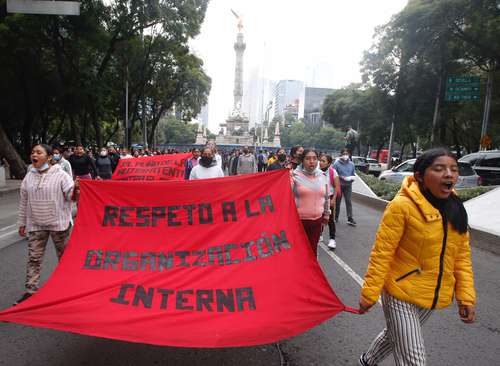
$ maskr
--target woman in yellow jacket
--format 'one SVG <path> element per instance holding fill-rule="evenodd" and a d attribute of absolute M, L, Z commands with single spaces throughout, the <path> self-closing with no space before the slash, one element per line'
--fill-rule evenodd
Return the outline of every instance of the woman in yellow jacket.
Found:
<path fill-rule="evenodd" d="M 381 294 L 386 323 L 386 327 L 375 339 L 368 350 L 358 359 L 362 366 L 374 366 L 393 353 L 397 365 L 425 365 L 425 352 L 421 327 L 435 309 L 441 309 L 451 304 L 455 295 L 461 320 L 466 323 L 472 323 L 475 318 L 475 305 L 476 299 L 467 226 L 467 214 L 463 205 L 452 190 L 458 178 L 458 167 L 456 159 L 446 149 L 438 148 L 426 152 L 416 160 L 414 167 L 414 176 L 405 178 L 397 195 L 389 204 L 384 213 L 371 254 L 360 298 L 360 313 L 365 313 L 375 304 Z"/>

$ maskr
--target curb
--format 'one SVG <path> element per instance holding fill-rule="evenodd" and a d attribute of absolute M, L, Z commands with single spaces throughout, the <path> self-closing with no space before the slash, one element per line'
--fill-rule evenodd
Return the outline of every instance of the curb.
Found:
<path fill-rule="evenodd" d="M 359 202 L 364 204 L 372 208 L 376 209 L 380 211 L 384 211 L 389 201 L 384 200 L 377 197 L 371 197 L 362 193 L 352 191 L 352 198 Z"/>
<path fill-rule="evenodd" d="M 487 232 L 472 228 L 470 228 L 471 244 L 474 246 L 490 252 L 497 255 L 500 255 L 500 236 L 495 235 Z"/>
<path fill-rule="evenodd" d="M 500 255 L 500 236 L 495 235 L 484 231 L 472 228 L 469 228 L 470 236 L 471 237 L 470 242 L 472 246 L 479 248 L 497 255 Z M 353 200 L 380 211 L 384 211 L 388 203 L 388 201 L 378 198 L 371 197 L 357 192 L 352 192 L 352 196 Z"/>
<path fill-rule="evenodd" d="M 17 192 L 19 192 L 20 188 L 21 187 L 16 187 L 12 188 L 4 188 L 0 189 L 0 197 L 2 197 L 2 196 Z"/>

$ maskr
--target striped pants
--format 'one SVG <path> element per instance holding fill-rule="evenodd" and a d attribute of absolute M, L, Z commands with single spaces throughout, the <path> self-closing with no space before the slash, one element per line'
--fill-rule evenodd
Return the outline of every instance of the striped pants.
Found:
<path fill-rule="evenodd" d="M 375 339 L 372 343 L 368 351 L 364 354 L 365 363 L 369 365 L 376 365 L 385 359 L 389 354 L 393 353 L 395 360 L 397 366 L 424 366 L 426 362 L 425 350 L 423 336 L 421 327 L 430 316 L 433 310 L 422 308 L 416 305 L 399 300 L 384 292 L 382 295 L 382 302 L 387 326 Z"/>

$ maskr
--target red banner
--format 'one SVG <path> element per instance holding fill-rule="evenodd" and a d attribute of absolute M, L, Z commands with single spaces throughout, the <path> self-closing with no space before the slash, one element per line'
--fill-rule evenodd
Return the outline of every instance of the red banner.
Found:
<path fill-rule="evenodd" d="M 185 161 L 193 154 L 189 153 L 182 153 L 180 154 L 172 154 L 148 156 L 138 158 L 120 159 L 116 168 L 112 176 L 112 180 L 152 181 L 165 180 L 183 180 L 185 172 Z"/>
<path fill-rule="evenodd" d="M 32 297 L 18 305 L 0 313 L 0 320 L 134 342 L 187 347 L 231 347 L 271 343 L 297 334 L 317 325 L 341 311 L 346 310 L 329 285 L 310 247 L 298 216 L 291 190 L 288 171 L 280 170 L 274 172 L 196 181 L 166 182 L 81 181 L 81 193 L 76 224 L 63 258 L 48 282 Z"/>

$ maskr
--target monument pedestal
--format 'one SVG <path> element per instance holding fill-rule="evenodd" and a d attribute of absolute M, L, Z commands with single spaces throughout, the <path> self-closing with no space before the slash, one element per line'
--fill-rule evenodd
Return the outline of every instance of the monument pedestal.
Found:
<path fill-rule="evenodd" d="M 249 121 L 247 117 L 241 114 L 237 114 L 231 116 L 227 119 L 225 124 L 221 124 L 221 126 L 225 127 L 225 134 L 219 134 L 216 138 L 216 143 L 219 145 L 233 145 L 250 146 L 254 144 L 253 137 L 249 133 Z"/>

